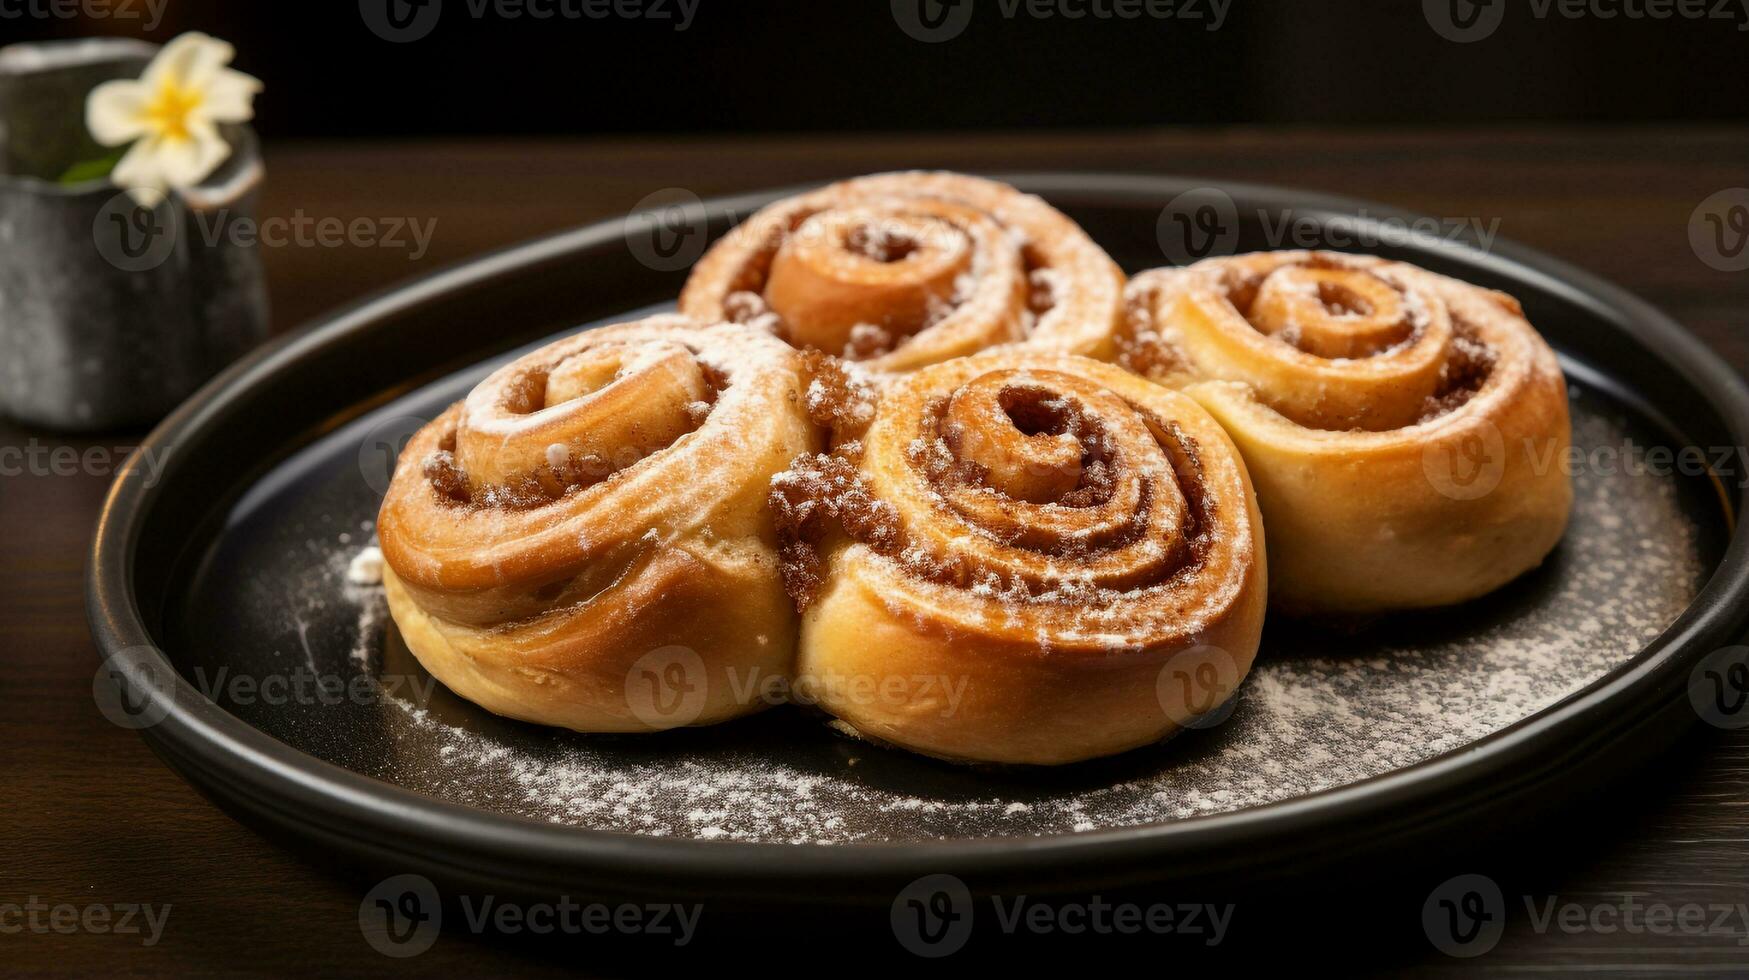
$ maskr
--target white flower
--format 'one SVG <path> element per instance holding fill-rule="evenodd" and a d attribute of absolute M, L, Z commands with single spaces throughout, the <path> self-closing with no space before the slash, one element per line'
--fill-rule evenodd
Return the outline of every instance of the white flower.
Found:
<path fill-rule="evenodd" d="M 260 80 L 227 67 L 235 53 L 232 45 L 196 31 L 178 36 L 158 53 L 138 80 L 117 80 L 98 85 L 87 98 L 86 123 L 95 140 L 106 147 L 135 143 L 113 169 L 112 180 L 130 191 L 141 206 L 154 207 L 169 190 L 195 186 L 228 159 L 232 148 L 219 133 L 219 123 L 243 123 L 253 118 L 253 97 L 263 89 Z"/>

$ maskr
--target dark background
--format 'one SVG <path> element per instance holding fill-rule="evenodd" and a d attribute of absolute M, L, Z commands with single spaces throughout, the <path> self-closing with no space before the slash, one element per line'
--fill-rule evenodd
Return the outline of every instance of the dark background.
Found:
<path fill-rule="evenodd" d="M 428 37 L 391 45 L 367 29 L 358 0 L 166 0 L 158 29 L 144 33 L 144 0 L 111 0 L 134 5 L 139 18 L 0 18 L 0 41 L 105 33 L 166 38 L 199 28 L 236 43 L 239 67 L 266 80 L 258 127 L 269 138 L 635 134 L 671 134 L 1155 126 L 1177 124 L 1409 125 L 1520 122 L 1740 121 L 1749 116 L 1749 15 L 1742 0 L 1703 0 L 1735 19 L 1565 18 L 1554 8 L 1539 20 L 1532 0 L 1503 0 L 1506 18 L 1492 35 L 1476 43 L 1455 44 L 1433 30 L 1421 0 L 1233 0 L 1221 29 L 1210 32 L 1211 0 L 1183 0 L 1201 19 L 1132 19 L 1005 17 L 1002 0 L 973 0 L 965 32 L 943 43 L 922 43 L 901 32 L 890 0 L 702 0 L 688 29 L 676 32 L 676 20 L 473 16 L 470 0 L 436 0 L 442 11 Z M 1596 0 L 1602 11 L 1641 8 L 1648 0 Z M 0 0 L 0 10 L 16 12 L 55 0 Z M 1110 0 L 1066 0 L 1075 9 Z M 582 0 L 529 0 L 541 6 Z"/>

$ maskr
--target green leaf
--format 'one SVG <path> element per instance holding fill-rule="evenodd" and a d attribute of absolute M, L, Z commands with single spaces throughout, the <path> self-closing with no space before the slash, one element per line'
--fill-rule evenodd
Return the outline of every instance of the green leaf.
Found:
<path fill-rule="evenodd" d="M 125 153 L 125 148 L 102 158 L 77 163 L 67 169 L 58 179 L 58 183 L 65 185 L 77 184 L 108 177 Z"/>

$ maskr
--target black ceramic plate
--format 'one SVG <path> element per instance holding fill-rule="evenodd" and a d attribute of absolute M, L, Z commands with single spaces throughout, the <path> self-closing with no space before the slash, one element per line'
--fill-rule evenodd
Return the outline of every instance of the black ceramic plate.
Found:
<path fill-rule="evenodd" d="M 377 590 L 347 585 L 346 564 L 367 543 L 391 461 L 403 439 L 521 345 L 649 311 L 679 290 L 686 258 L 774 193 L 675 210 L 665 228 L 641 221 L 606 223 L 490 256 L 389 293 L 280 342 L 227 373 L 164 423 L 137 458 L 161 463 L 158 479 L 136 464 L 117 481 L 97 536 L 89 594 L 94 632 L 127 690 L 127 716 L 176 769 L 222 803 L 268 827 L 400 870 L 539 891 L 877 898 L 923 873 L 954 872 L 975 886 L 1053 890 L 1318 865 L 1425 839 L 1500 807 L 1525 808 L 1660 742 L 1695 717 L 1687 692 L 1699 660 L 1740 635 L 1748 608 L 1737 482 L 1648 463 L 1645 449 L 1749 444 L 1749 397 L 1740 381 L 1665 317 L 1617 289 L 1527 250 L 1401 234 L 1414 219 L 1381 207 L 1275 190 L 1146 177 L 1053 175 L 1016 178 L 1078 219 L 1130 271 L 1161 265 L 1199 243 L 1240 251 L 1282 244 L 1354 244 L 1513 293 L 1563 356 L 1573 391 L 1576 461 L 1577 501 L 1571 531 L 1545 567 L 1493 596 L 1456 610 L 1388 619 L 1338 633 L 1272 620 L 1259 667 L 1222 723 L 1116 759 L 1054 771 L 962 769 L 837 737 L 804 710 L 782 709 L 730 725 L 644 737 L 588 737 L 500 720 L 436 686 L 399 643 Z"/>

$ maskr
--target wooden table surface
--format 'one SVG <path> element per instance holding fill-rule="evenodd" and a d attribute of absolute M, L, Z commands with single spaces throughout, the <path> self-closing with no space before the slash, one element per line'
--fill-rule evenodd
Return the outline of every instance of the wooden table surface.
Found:
<path fill-rule="evenodd" d="M 1675 315 L 1740 372 L 1749 367 L 1749 272 L 1719 272 L 1698 258 L 1687 237 L 1695 207 L 1716 192 L 1749 183 L 1749 132 L 1708 129 L 1329 132 L 1240 130 L 662 141 L 269 146 L 264 216 L 435 219 L 429 253 L 414 261 L 403 248 L 265 247 L 278 330 L 408 276 L 538 234 L 621 214 L 651 191 L 677 186 L 707 195 L 913 165 L 989 171 L 1092 169 L 1185 174 L 1322 189 L 1456 220 L 1499 221 L 1498 232 L 1619 282 Z M 95 657 L 83 614 L 83 564 L 107 473 L 19 472 L 16 456 L 0 479 L 0 634 L 6 667 L 0 674 L 0 792 L 0 960 L 6 972 L 32 975 L 256 973 L 292 969 L 332 974 L 647 971 L 654 961 L 611 957 L 601 939 L 528 954 L 513 940 L 446 935 L 432 951 L 410 960 L 386 960 L 363 942 L 356 917 L 363 892 L 355 873 L 310 854 L 285 851 L 234 822 L 167 770 L 135 735 L 106 723 L 92 702 Z M 1523 850 L 1495 873 L 1513 895 L 1608 907 L 1628 893 L 1644 904 L 1749 904 L 1749 731 L 1725 732 L 1701 726 L 1651 769 L 1624 772 L 1605 797 L 1578 801 L 1557 820 L 1513 829 Z M 1749 975 L 1749 910 L 1704 937 L 1543 926 L 1516 900 L 1503 942 L 1483 958 L 1464 962 L 1438 953 L 1421 933 L 1416 906 L 1367 922 L 1304 902 L 1303 918 L 1329 916 L 1326 945 L 1303 952 L 1308 963 L 1328 954 L 1351 970 L 1695 972 Z M 128 905 L 172 906 L 158 942 L 54 918 L 48 908 Z M 72 439 L 0 423 L 0 447 L 129 447 L 140 433 Z M 737 957 L 753 968 L 810 938 L 777 934 L 738 936 Z M 1248 910 L 1240 903 L 1230 953 L 1273 942 L 1269 930 L 1239 931 Z M 1098 951 L 1097 938 L 1063 936 L 1060 945 L 1080 959 Z M 890 934 L 868 956 L 894 952 Z"/>

